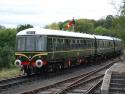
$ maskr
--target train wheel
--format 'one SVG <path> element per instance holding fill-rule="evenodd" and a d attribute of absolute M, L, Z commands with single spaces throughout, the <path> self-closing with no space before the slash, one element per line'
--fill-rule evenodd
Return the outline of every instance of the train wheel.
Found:
<path fill-rule="evenodd" d="M 24 69 L 24 73 L 28 74 L 26 75 L 31 75 L 33 71 L 33 69 L 29 66 L 25 66 Z"/>
<path fill-rule="evenodd" d="M 72 67 L 71 66 L 71 60 L 68 60 L 68 68 Z"/>
<path fill-rule="evenodd" d="M 24 70 L 24 74 L 25 72 L 28 76 L 31 75 L 31 71 L 28 67 L 28 69 Z"/>
<path fill-rule="evenodd" d="M 49 65 L 49 67 L 48 71 L 50 72 L 54 72 L 55 68 L 53 64 L 51 65 Z"/>
<path fill-rule="evenodd" d="M 63 64 L 60 64 L 59 66 L 59 70 L 63 70 L 64 67 Z"/>

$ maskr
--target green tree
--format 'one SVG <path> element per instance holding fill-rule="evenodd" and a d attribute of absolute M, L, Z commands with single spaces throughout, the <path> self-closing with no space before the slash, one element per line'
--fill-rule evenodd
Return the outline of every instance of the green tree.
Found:
<path fill-rule="evenodd" d="M 6 29 L 0 29 L 0 68 L 7 68 L 11 67 L 13 62 L 14 62 L 14 57 L 15 45 L 16 33 L 16 29 L 8 29 L 4 28 Z"/>
<path fill-rule="evenodd" d="M 108 15 L 105 20 L 104 27 L 108 29 L 112 28 L 112 26 L 114 18 L 112 15 Z"/>
<path fill-rule="evenodd" d="M 75 31 L 87 33 L 92 33 L 94 30 L 94 25 L 93 21 L 85 19 L 78 19 L 77 21 L 76 19 L 75 30 Z"/>
<path fill-rule="evenodd" d="M 103 35 L 107 33 L 108 31 L 109 30 L 101 26 L 99 26 L 95 28 L 95 33 L 101 35 Z"/>
<path fill-rule="evenodd" d="M 101 26 L 108 29 L 112 28 L 112 26 L 114 18 L 112 15 L 108 15 L 105 19 L 99 19 L 99 20 L 95 22 L 95 28 L 99 26 Z"/>
<path fill-rule="evenodd" d="M 120 14 L 121 16 L 125 16 L 125 0 L 122 0 L 120 8 Z"/>
<path fill-rule="evenodd" d="M 17 32 L 21 31 L 22 30 L 28 29 L 29 28 L 33 28 L 33 25 L 27 24 L 23 25 L 18 25 L 17 28 Z"/>
<path fill-rule="evenodd" d="M 59 30 L 60 28 L 58 23 L 53 23 L 49 25 L 44 26 L 46 27 L 44 28 L 50 29 Z"/>

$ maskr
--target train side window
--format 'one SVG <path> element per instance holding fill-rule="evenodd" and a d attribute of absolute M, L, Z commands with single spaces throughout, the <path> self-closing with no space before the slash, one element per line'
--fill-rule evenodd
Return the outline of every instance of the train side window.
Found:
<path fill-rule="evenodd" d="M 80 48 L 83 48 L 84 45 L 82 44 L 84 43 L 82 38 L 80 41 Z"/>
<path fill-rule="evenodd" d="M 109 40 L 109 47 L 111 47 L 111 42 Z"/>
<path fill-rule="evenodd" d="M 70 40 L 68 39 L 64 39 L 64 47 L 65 49 L 69 49 L 70 47 Z"/>
<path fill-rule="evenodd" d="M 84 48 L 88 47 L 87 46 L 87 42 L 86 39 L 82 40 L 84 41 Z"/>
<path fill-rule="evenodd" d="M 103 46 L 105 49 L 105 41 L 103 41 Z"/>
<path fill-rule="evenodd" d="M 53 46 L 55 52 L 57 49 L 57 38 L 53 38 Z"/>
<path fill-rule="evenodd" d="M 48 38 L 47 43 L 48 47 L 47 47 L 50 52 L 53 48 L 52 47 L 52 42 L 53 38 Z"/>
<path fill-rule="evenodd" d="M 99 41 L 100 48 L 102 48 L 102 40 Z"/>
<path fill-rule="evenodd" d="M 87 38 L 87 46 L 89 49 L 89 40 Z"/>
<path fill-rule="evenodd" d="M 107 49 L 107 44 L 105 40 L 104 43 L 104 44 Z"/>
<path fill-rule="evenodd" d="M 88 38 L 89 44 L 89 48 L 91 48 L 92 44 L 90 43 L 92 43 L 90 38 L 89 40 Z"/>
<path fill-rule="evenodd" d="M 26 50 L 29 51 L 35 51 L 36 44 L 35 43 L 35 37 L 31 36 L 27 36 L 26 39 Z"/>
<path fill-rule="evenodd" d="M 108 41 L 104 41 L 106 42 L 106 46 L 108 49 L 109 45 L 108 47 Z"/>
<path fill-rule="evenodd" d="M 80 39 L 80 45 L 79 43 L 81 49 L 82 47 L 82 39 Z"/>
<path fill-rule="evenodd" d="M 95 47 L 94 46 L 94 41 L 95 40 L 91 39 L 91 44 L 92 44 L 91 48 Z"/>
<path fill-rule="evenodd" d="M 63 39 L 60 39 L 60 49 L 63 50 Z"/>
<path fill-rule="evenodd" d="M 109 46 L 110 48 L 110 41 L 108 41 Z"/>
<path fill-rule="evenodd" d="M 90 48 L 92 48 L 93 44 L 92 39 L 90 39 Z"/>
<path fill-rule="evenodd" d="M 111 40 L 111 48 L 113 46 L 113 42 Z"/>
<path fill-rule="evenodd" d="M 68 45 L 68 49 L 70 49 L 70 39 L 67 39 Z"/>
<path fill-rule="evenodd" d="M 62 50 L 63 48 L 63 39 L 58 38 L 57 41 L 57 50 Z"/>
<path fill-rule="evenodd" d="M 90 48 L 91 48 L 91 46 L 90 39 L 87 39 L 87 47 Z"/>
<path fill-rule="evenodd" d="M 61 39 L 57 38 L 57 42 L 56 46 L 57 44 L 56 50 L 60 50 L 60 40 Z"/>
<path fill-rule="evenodd" d="M 86 39 L 86 48 L 88 48 L 88 39 Z"/>
<path fill-rule="evenodd" d="M 73 49 L 73 39 L 71 39 L 70 42 L 70 49 Z"/>
<path fill-rule="evenodd" d="M 91 49 L 93 46 L 93 40 L 91 38 L 90 41 Z"/>
<path fill-rule="evenodd" d="M 104 48 L 104 42 L 105 41 L 101 40 L 101 48 Z"/>
<path fill-rule="evenodd" d="M 97 47 L 100 48 L 100 42 L 101 41 L 97 40 Z"/>
<path fill-rule="evenodd" d="M 71 49 L 74 49 L 76 47 L 74 46 L 75 40 L 74 39 L 71 39 Z"/>
<path fill-rule="evenodd" d="M 36 45 L 36 49 L 39 51 L 45 51 L 46 50 L 46 46 L 47 38 L 46 36 L 39 36 L 38 38 L 37 36 Z"/>
<path fill-rule="evenodd" d="M 76 43 L 76 48 L 79 48 L 79 40 L 77 38 Z"/>
<path fill-rule="evenodd" d="M 22 51 L 25 50 L 25 41 L 26 43 L 25 37 L 17 37 L 17 42 L 16 46 L 18 51 Z"/>
<path fill-rule="evenodd" d="M 103 39 L 102 42 L 102 48 L 105 48 Z"/>

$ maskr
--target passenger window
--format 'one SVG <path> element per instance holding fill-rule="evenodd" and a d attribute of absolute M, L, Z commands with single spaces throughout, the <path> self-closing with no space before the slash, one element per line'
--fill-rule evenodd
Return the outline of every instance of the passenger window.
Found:
<path fill-rule="evenodd" d="M 62 50 L 63 48 L 63 39 L 57 39 L 57 48 L 58 46 L 57 50 Z"/>
<path fill-rule="evenodd" d="M 48 43 L 47 41 L 48 45 L 48 49 L 49 51 L 52 50 L 52 38 L 48 38 Z"/>
<path fill-rule="evenodd" d="M 83 45 L 84 43 L 84 48 L 88 47 L 87 46 L 87 41 L 85 39 L 82 41 L 84 41 Z"/>
<path fill-rule="evenodd" d="M 57 39 L 55 38 L 53 38 L 53 45 L 54 49 L 52 50 L 56 51 L 57 49 Z"/>

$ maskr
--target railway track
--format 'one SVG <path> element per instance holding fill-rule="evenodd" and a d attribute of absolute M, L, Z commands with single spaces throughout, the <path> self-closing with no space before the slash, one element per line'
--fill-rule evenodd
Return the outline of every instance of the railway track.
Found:
<path fill-rule="evenodd" d="M 26 81 L 27 81 L 27 77 L 25 76 L 19 76 L 11 78 L 8 79 L 0 80 L 0 92 L 4 89 L 17 84 L 22 83 Z"/>
<path fill-rule="evenodd" d="M 75 94 L 73 93 L 78 94 L 93 94 L 98 87 L 99 89 L 100 84 L 101 86 L 102 79 L 104 75 L 105 74 L 99 74 L 101 75 L 96 75 L 90 78 L 85 79 L 87 80 L 82 81 L 78 84 L 73 84 L 75 85 L 68 90 L 62 93 Z"/>
<path fill-rule="evenodd" d="M 68 74 L 68 69 L 66 72 L 64 69 L 64 72 L 59 72 L 55 74 L 50 73 L 49 75 L 48 73 L 46 77 L 44 77 L 40 75 L 30 76 L 31 77 L 24 76 L 20 76 L 8 79 L 2 80 L 0 82 L 0 93 L 7 90 L 8 88 L 15 87 L 17 86 L 17 88 L 20 84 L 20 86 L 24 86 L 25 88 L 25 86 L 29 81 L 31 83 L 36 81 L 37 84 L 38 81 L 42 81 L 42 79 L 50 78 L 61 75 L 62 74 Z M 24 94 L 34 94 L 34 91 L 36 93 L 40 91 L 44 91 L 42 90 L 46 91 L 52 89 L 50 87 L 54 88 L 54 85 L 53 83 L 52 85 L 46 86 L 48 87 L 33 89 L 35 90 L 31 89 L 31 91 L 25 92 L 25 91 L 21 93 Z M 74 79 L 73 83 L 74 82 L 75 82 L 77 78 L 78 81 L 79 79 L 80 78 L 84 76 L 86 76 L 94 72 L 92 70 L 91 72 L 85 73 L 84 74 L 79 76 L 80 77 L 76 77 L 76 79 L 74 77 L 70 79 Z M 107 67 L 112 65 L 113 63 L 118 61 L 118 59 L 115 59 L 114 62 L 113 62 L 108 65 L 107 66 Z M 65 88 L 61 88 L 61 90 L 65 90 L 66 87 Z M 57 87 L 59 83 L 56 83 L 55 85 L 57 85 Z M 64 83 L 65 81 L 64 82 L 60 82 L 60 83 Z M 67 82 L 69 80 L 68 78 Z M 68 85 L 72 84 L 71 83 L 69 84 Z M 66 86 L 67 86 L 67 84 L 65 85 Z M 58 92 L 56 93 L 58 94 Z"/>
<path fill-rule="evenodd" d="M 26 84 L 26 83 L 35 81 L 43 79 L 42 75 L 38 75 L 35 74 L 28 76 L 19 76 L 7 79 L 1 80 L 0 81 L 0 93 L 10 87 L 13 86 L 24 84 Z M 49 74 L 47 74 L 49 75 L 45 77 L 49 77 L 47 78 L 52 77 L 59 74 L 55 74 L 51 73 Z M 45 75 L 44 73 L 43 75 Z"/>
<path fill-rule="evenodd" d="M 68 71 L 66 69 L 64 72 L 62 71 L 59 72 L 59 71 L 55 73 L 49 73 L 46 75 L 47 74 L 40 75 L 34 75 L 36 74 L 29 76 L 19 76 L 15 77 L 2 80 L 0 80 L 0 93 L 3 91 L 5 91 L 9 88 L 17 85 L 27 84 L 25 83 L 30 82 L 41 80 L 45 78 L 45 79 L 48 78 L 57 76 L 65 73 L 66 72 Z M 44 75 L 45 77 L 42 76 Z"/>
<path fill-rule="evenodd" d="M 67 79 L 63 81 L 55 83 L 56 84 L 49 85 L 45 87 L 34 89 L 30 91 L 23 92 L 20 94 L 37 94 L 35 93 L 42 94 L 65 94 L 71 91 L 75 88 L 83 84 L 84 83 L 91 81 L 92 81 L 98 78 L 100 79 L 99 82 L 96 82 L 100 84 L 104 75 L 105 74 L 99 75 L 98 75 L 95 77 L 94 77 L 96 73 L 97 75 L 100 71 L 105 70 L 109 67 L 116 62 L 119 62 L 117 61 L 112 61 L 111 63 L 99 68 L 85 74 L 80 75 L 69 79 Z M 93 92 L 98 85 L 98 84 L 88 89 L 85 94 L 89 94 L 89 92 Z"/>

